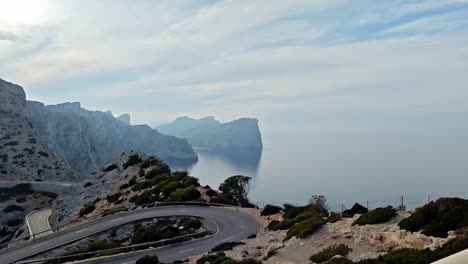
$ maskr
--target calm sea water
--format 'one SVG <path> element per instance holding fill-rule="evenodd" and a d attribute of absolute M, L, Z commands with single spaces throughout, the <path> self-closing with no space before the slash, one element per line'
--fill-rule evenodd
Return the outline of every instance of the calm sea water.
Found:
<path fill-rule="evenodd" d="M 395 120 L 355 122 L 350 126 L 341 126 L 320 124 L 306 128 L 262 131 L 264 144 L 263 153 L 222 153 L 211 150 L 196 149 L 200 160 L 195 164 L 175 167 L 189 170 L 191 174 L 201 179 L 201 183 L 216 187 L 227 177 L 239 174 L 253 177 L 250 198 L 259 204 L 305 203 L 313 194 L 322 194 L 327 197 L 330 207 L 336 210 L 341 209 L 341 204 L 349 208 L 355 201 L 373 207 L 399 204 L 399 196 L 404 196 L 406 207 L 413 208 L 422 205 L 431 199 L 447 196 L 468 197 L 468 126 L 459 122 L 465 118 L 459 116 L 453 119 L 443 117 L 438 119 L 410 120 Z"/>

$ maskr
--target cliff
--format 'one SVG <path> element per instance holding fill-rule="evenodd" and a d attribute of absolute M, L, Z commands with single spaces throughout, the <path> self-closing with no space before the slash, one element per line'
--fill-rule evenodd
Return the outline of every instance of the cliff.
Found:
<path fill-rule="evenodd" d="M 27 121 L 23 114 L 26 103 L 26 98 L 25 93 L 22 87 L 5 81 L 0 78 L 0 175 L 0 179 L 5 180 L 62 180 L 71 181 L 79 179 L 76 175 L 69 170 L 65 164 L 38 141 L 32 130 L 31 126 Z"/>
<path fill-rule="evenodd" d="M 115 160 L 124 152 L 128 152 L 132 150 L 139 151 L 158 156 L 165 160 L 185 160 L 196 161 L 197 157 L 191 146 L 186 140 L 164 135 L 146 125 L 130 125 L 120 119 L 115 118 L 110 112 L 90 111 L 81 107 L 80 103 L 68 103 L 47 106 L 39 102 L 27 101 L 25 110 L 25 114 L 32 125 L 33 129 L 40 141 L 59 157 L 74 171 L 82 175 L 88 175 Z"/>
<path fill-rule="evenodd" d="M 258 120 L 253 118 L 243 118 L 226 123 L 221 123 L 213 117 L 207 117 L 200 119 L 194 119 L 187 117 L 180 117 L 171 123 L 162 125 L 156 128 L 161 133 L 187 139 L 194 147 L 200 147 L 224 150 L 245 150 L 260 151 L 263 147 L 261 133 L 258 124 Z"/>

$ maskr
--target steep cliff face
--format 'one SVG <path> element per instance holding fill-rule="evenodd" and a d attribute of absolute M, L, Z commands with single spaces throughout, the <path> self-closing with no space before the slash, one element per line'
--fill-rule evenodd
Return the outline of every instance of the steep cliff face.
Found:
<path fill-rule="evenodd" d="M 253 118 L 243 118 L 226 123 L 221 123 L 213 117 L 207 117 L 200 119 L 194 119 L 187 117 L 180 117 L 171 123 L 162 125 L 156 128 L 161 133 L 187 139 L 193 146 L 225 150 L 250 150 L 257 151 L 261 150 L 263 146 L 260 130 L 258 124 L 258 120 Z"/>
<path fill-rule="evenodd" d="M 169 160 L 189 160 L 194 161 L 198 158 L 189 143 L 185 140 L 170 136 L 163 135 L 146 125 L 131 126 L 112 116 L 111 112 L 90 111 L 85 109 L 78 103 L 69 103 L 47 106 L 41 103 L 28 101 L 25 109 L 25 113 L 40 141 L 59 157 L 63 159 L 70 168 L 81 175 L 88 175 L 115 160 L 124 152 L 135 151 L 140 151 Z"/>
<path fill-rule="evenodd" d="M 25 106 L 26 96 L 24 91 L 22 87 L 18 85 L 0 79 L 0 113 L 9 113 L 14 114 L 21 115 Z"/>
<path fill-rule="evenodd" d="M 0 105 L 1 109 L 0 114 L 0 179 L 5 180 L 36 180 L 69 181 L 78 180 L 78 177 L 68 169 L 66 165 L 38 141 L 25 117 L 23 113 L 26 102 L 25 93 L 22 87 L 2 80 L 0 78 Z"/>

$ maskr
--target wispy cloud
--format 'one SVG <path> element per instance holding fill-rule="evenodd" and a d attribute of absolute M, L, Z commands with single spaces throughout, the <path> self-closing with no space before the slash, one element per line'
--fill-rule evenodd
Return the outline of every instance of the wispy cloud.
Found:
<path fill-rule="evenodd" d="M 465 73 L 468 66 L 468 2 L 463 0 L 391 1 L 352 1 L 348 0 L 324 1 L 293 0 L 254 1 L 139 1 L 134 3 L 109 1 L 47 1 L 47 19 L 34 25 L 0 21 L 0 70 L 5 78 L 25 85 L 30 97 L 52 103 L 67 101 L 82 101 L 86 107 L 132 113 L 138 122 L 156 122 L 167 121 L 181 114 L 190 114 L 198 116 L 215 114 L 226 119 L 241 116 L 273 116 L 278 112 L 383 111 L 468 111 L 467 77 Z"/>

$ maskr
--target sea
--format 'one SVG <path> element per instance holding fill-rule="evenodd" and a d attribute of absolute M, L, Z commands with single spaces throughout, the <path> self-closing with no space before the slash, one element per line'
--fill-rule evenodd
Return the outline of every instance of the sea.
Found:
<path fill-rule="evenodd" d="M 307 203 L 313 195 L 325 195 L 329 208 L 337 211 L 351 207 L 356 202 L 372 208 L 390 205 L 397 206 L 403 203 L 409 209 L 414 209 L 440 197 L 468 197 L 468 115 L 464 113 L 431 113 L 412 115 L 385 115 L 333 117 L 320 116 L 305 124 L 293 124 L 289 126 L 261 128 L 264 148 L 261 152 L 240 151 L 234 152 L 200 148 L 195 148 L 199 158 L 198 162 L 192 164 L 174 165 L 175 169 L 187 170 L 194 176 L 198 177 L 202 185 L 209 185 L 214 189 L 228 177 L 234 175 L 243 175 L 252 177 L 249 198 L 258 205 L 291 203 L 299 205 Z"/>

